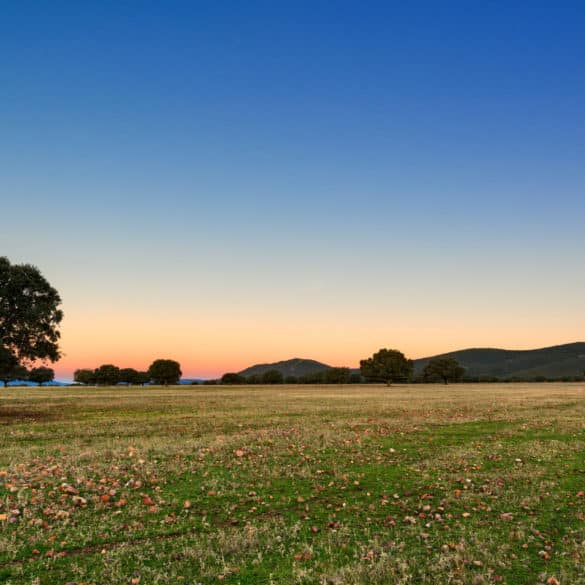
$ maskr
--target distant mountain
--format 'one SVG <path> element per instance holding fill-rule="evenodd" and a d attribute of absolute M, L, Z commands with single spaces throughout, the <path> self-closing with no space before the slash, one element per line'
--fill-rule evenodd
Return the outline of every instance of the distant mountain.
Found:
<path fill-rule="evenodd" d="M 461 350 L 447 353 L 432 357 L 451 357 L 457 359 L 462 366 L 466 368 L 466 377 L 488 377 L 528 379 L 543 376 L 549 378 L 559 378 L 569 376 L 583 376 L 585 369 L 585 341 L 531 350 L 512 350 L 489 348 L 478 348 Z M 420 374 L 431 358 L 430 357 L 414 360 L 415 374 Z"/>
<path fill-rule="evenodd" d="M 8 386 L 23 386 L 38 387 L 38 384 L 29 381 L 21 380 L 12 380 L 8 382 Z M 67 382 L 63 382 L 54 380 L 55 381 L 48 382 L 43 384 L 43 387 L 52 386 L 67 386 L 68 384 Z"/>
<path fill-rule="evenodd" d="M 254 365 L 243 370 L 239 374 L 246 377 L 254 375 L 261 375 L 270 370 L 278 370 L 284 377 L 291 376 L 298 377 L 329 369 L 331 366 L 322 363 L 311 359 L 294 358 L 288 360 L 272 363 Z"/>

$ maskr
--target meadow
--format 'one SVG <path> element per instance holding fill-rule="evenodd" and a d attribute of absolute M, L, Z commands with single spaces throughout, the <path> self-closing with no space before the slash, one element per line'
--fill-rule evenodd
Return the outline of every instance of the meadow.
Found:
<path fill-rule="evenodd" d="M 9 585 L 232 584 L 528 584 L 566 585 L 585 584 L 585 384 L 526 384 L 359 386 L 188 387 L 7 389 L 0 392 L 0 581 Z"/>

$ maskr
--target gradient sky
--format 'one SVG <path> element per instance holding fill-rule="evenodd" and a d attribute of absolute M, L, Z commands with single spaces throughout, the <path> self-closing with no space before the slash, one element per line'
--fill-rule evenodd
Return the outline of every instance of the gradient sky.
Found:
<path fill-rule="evenodd" d="M 1 3 L 0 28 L 0 255 L 37 265 L 62 295 L 65 318 L 62 328 L 63 359 L 55 367 L 60 378 L 70 378 L 73 369 L 107 363 L 144 368 L 156 357 L 178 358 L 186 376 L 210 377 L 261 362 L 300 356 L 351 367 L 381 347 L 397 347 L 413 358 L 471 346 L 530 348 L 585 339 L 585 3 L 524 1 L 398 2 L 255 2 L 41 1 L 11 0 Z"/>

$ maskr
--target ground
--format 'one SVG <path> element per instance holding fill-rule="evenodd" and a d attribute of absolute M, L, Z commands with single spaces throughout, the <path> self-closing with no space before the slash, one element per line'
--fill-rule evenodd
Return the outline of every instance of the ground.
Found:
<path fill-rule="evenodd" d="M 496 384 L 492 385 L 334 386 L 227 387 L 10 389 L 0 392 L 0 581 L 12 585 L 81 585 L 238 583 L 247 584 L 407 584 L 585 584 L 585 384 Z"/>

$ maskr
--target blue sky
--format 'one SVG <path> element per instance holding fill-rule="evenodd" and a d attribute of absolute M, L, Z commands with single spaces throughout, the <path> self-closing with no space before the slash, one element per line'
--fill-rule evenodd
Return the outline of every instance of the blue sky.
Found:
<path fill-rule="evenodd" d="M 0 235 L 0 252 L 15 261 L 36 263 L 64 295 L 64 370 L 96 360 L 145 362 L 161 353 L 178 353 L 191 374 L 209 373 L 300 354 L 350 366 L 382 345 L 402 348 L 413 357 L 473 345 L 528 347 L 577 339 L 584 327 L 585 113 L 585 5 L 577 2 L 288 2 L 57 2 L 6 2 L 0 21 L 0 196 L 5 217 Z M 160 333 L 146 344 L 144 332 Z"/>

